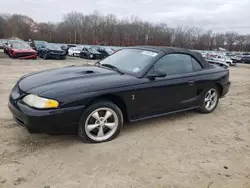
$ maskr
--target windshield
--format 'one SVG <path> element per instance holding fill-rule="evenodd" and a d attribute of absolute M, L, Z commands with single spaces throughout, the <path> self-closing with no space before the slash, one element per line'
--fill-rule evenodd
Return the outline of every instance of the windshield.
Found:
<path fill-rule="evenodd" d="M 99 52 L 93 48 L 88 48 L 88 51 L 92 53 L 98 53 L 99 55 Z"/>
<path fill-rule="evenodd" d="M 158 53 L 150 51 L 143 50 L 137 49 L 123 49 L 106 58 L 99 63 L 102 64 L 109 64 L 114 66 L 121 70 L 132 73 L 137 74 L 141 72 L 158 54 Z"/>
<path fill-rule="evenodd" d="M 46 44 L 46 47 L 52 50 L 60 50 L 62 49 L 58 46 L 53 44 Z"/>
<path fill-rule="evenodd" d="M 110 48 L 106 48 L 106 51 L 111 54 L 115 52 Z"/>
<path fill-rule="evenodd" d="M 22 49 L 31 50 L 32 49 L 28 44 L 24 43 L 14 43 L 13 46 L 14 49 Z"/>
<path fill-rule="evenodd" d="M 15 40 L 9 40 L 8 43 L 9 44 L 19 43 L 23 41 Z"/>
<path fill-rule="evenodd" d="M 81 51 L 83 49 L 79 47 L 76 47 L 72 49 L 75 51 Z"/>
<path fill-rule="evenodd" d="M 8 42 L 6 41 L 8 40 L 2 39 L 0 40 L 0 44 L 4 44 Z"/>

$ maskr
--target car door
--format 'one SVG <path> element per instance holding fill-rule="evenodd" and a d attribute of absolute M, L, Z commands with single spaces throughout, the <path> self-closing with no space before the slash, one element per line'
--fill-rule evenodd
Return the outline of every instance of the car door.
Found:
<path fill-rule="evenodd" d="M 144 111 L 150 111 L 152 114 L 169 112 L 183 109 L 195 107 L 197 104 L 197 88 L 195 84 L 196 77 L 196 73 L 194 69 L 194 62 L 189 54 L 184 54 L 176 53 L 166 55 L 156 62 L 152 69 L 147 73 L 150 74 L 155 71 L 162 71 L 166 73 L 166 77 L 160 77 L 153 80 L 149 80 L 147 84 L 146 96 L 144 97 L 151 99 L 146 101 L 148 104 Z"/>

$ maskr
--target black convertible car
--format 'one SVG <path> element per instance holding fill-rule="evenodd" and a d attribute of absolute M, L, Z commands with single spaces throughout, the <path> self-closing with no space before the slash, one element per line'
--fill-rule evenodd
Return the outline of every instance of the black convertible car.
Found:
<path fill-rule="evenodd" d="M 46 43 L 40 47 L 38 51 L 38 54 L 40 58 L 47 59 L 66 59 L 66 55 L 67 55 L 65 51 L 61 49 L 61 47 L 60 46 L 48 43 Z"/>
<path fill-rule="evenodd" d="M 71 66 L 32 73 L 21 77 L 11 92 L 9 100 L 9 107 L 16 121 L 27 128 L 30 133 L 46 133 L 50 134 L 59 133 L 77 133 L 82 140 L 93 142 L 102 142 L 110 140 L 116 137 L 119 133 L 123 125 L 124 121 L 132 122 L 164 115 L 172 113 L 195 109 L 203 113 L 211 113 L 216 107 L 220 99 L 228 93 L 230 84 L 228 68 L 212 65 L 205 61 L 199 53 L 177 48 L 144 46 L 124 48 L 92 66 Z"/>

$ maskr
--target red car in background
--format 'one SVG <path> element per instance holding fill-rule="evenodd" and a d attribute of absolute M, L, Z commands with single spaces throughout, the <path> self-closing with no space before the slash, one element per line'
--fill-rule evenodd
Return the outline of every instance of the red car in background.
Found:
<path fill-rule="evenodd" d="M 9 53 L 10 57 L 14 58 L 25 59 L 37 59 L 37 52 L 33 49 L 27 44 L 26 43 L 18 42 L 19 43 L 15 43 L 11 44 L 10 48 L 9 49 Z"/>

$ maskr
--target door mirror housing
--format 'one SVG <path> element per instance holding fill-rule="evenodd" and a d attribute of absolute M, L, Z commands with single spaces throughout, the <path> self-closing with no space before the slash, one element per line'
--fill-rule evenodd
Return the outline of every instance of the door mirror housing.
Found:
<path fill-rule="evenodd" d="M 166 73 L 162 71 L 158 70 L 155 70 L 155 71 L 147 76 L 147 78 L 150 78 L 148 79 L 153 80 L 158 77 L 166 77 Z"/>

